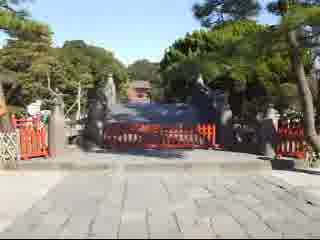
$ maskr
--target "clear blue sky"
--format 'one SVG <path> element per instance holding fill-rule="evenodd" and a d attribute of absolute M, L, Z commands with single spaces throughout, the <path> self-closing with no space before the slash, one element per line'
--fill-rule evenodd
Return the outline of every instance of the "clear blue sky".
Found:
<path fill-rule="evenodd" d="M 29 7 L 34 18 L 49 23 L 55 34 L 54 38 L 57 45 L 61 46 L 65 40 L 81 39 L 91 44 L 97 45 L 113 51 L 117 57 L 126 64 L 131 63 L 135 60 L 145 58 L 155 61 L 159 61 L 163 55 L 164 49 L 171 45 L 175 39 L 182 37 L 187 33 L 199 28 L 199 23 L 193 18 L 191 10 L 192 6 L 197 0 L 122 0 L 117 1 L 111 0 L 93 0 L 89 1 L 69 0 L 37 0 Z M 262 23 L 274 23 L 275 19 L 264 13 L 260 20 Z M 265 3 L 270 0 L 260 0 Z"/>

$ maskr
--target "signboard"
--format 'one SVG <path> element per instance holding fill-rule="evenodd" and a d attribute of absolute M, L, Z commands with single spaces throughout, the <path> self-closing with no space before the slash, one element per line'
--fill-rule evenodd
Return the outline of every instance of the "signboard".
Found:
<path fill-rule="evenodd" d="M 41 108 L 42 102 L 43 101 L 39 100 L 27 106 L 27 110 L 30 115 L 33 116 L 39 114 L 41 112 Z"/>

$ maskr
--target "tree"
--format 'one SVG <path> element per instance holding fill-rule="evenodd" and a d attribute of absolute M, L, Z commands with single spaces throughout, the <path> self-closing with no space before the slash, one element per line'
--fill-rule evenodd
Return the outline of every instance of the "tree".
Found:
<path fill-rule="evenodd" d="M 159 65 L 158 63 L 153 63 L 146 59 L 141 59 L 143 60 L 138 60 L 133 63 L 130 65 L 129 65 L 127 70 L 130 78 L 132 80 L 138 80 L 149 81 L 151 82 L 158 77 Z"/>
<path fill-rule="evenodd" d="M 24 9 L 19 7 L 23 0 L 2 0 L 0 3 L 0 29 L 5 32 L 9 34 L 9 36 L 15 37 L 21 39 L 26 39 L 31 40 L 40 39 L 50 41 L 51 32 L 47 25 L 42 24 L 38 22 L 32 21 L 29 17 L 28 13 Z M 5 95 L 3 89 L 3 83 L 0 78 L 0 104 L 6 107 Z M 10 125 L 7 117 L 1 117 L 0 125 L 1 124 L 3 128 L 9 128 Z"/>
<path fill-rule="evenodd" d="M 17 40 L 8 40 L 7 44 L 0 50 L 0 66 L 2 74 L 7 78 L 3 80 L 3 84 L 6 91 L 6 101 L 10 104 L 22 106 L 24 107 L 34 100 L 33 98 L 34 94 L 42 91 L 39 87 L 41 82 L 33 71 L 37 65 L 45 59 L 49 59 L 51 48 L 47 43 L 41 42 L 33 42 L 19 39 Z"/>
<path fill-rule="evenodd" d="M 296 77 L 304 111 L 304 123 L 306 134 L 315 151 L 318 153 L 320 152 L 320 137 L 317 131 L 315 109 L 311 87 L 308 81 L 303 60 L 303 49 L 310 47 L 310 39 L 315 38 L 315 34 L 305 35 L 303 29 L 308 26 L 316 26 L 320 24 L 320 7 L 316 6 L 319 1 L 313 1 L 314 5 L 302 5 L 297 1 L 293 1 L 290 5 L 288 1 L 284 12 L 282 10 L 283 16 L 282 25 L 280 29 L 286 34 L 293 71 Z"/>
<path fill-rule="evenodd" d="M 204 79 L 212 88 L 221 89 L 230 93 L 233 98 L 231 100 L 234 113 L 240 115 L 247 112 L 253 111 L 252 114 L 259 110 L 257 106 L 265 106 L 271 102 L 276 103 L 279 98 L 277 90 L 281 83 L 292 82 L 289 64 L 289 59 L 288 54 L 282 54 L 277 52 L 267 51 L 265 55 L 258 54 L 256 50 L 258 42 L 254 41 L 248 41 L 248 38 L 252 38 L 259 34 L 265 33 L 270 27 L 258 24 L 254 21 L 250 20 L 244 20 L 240 21 L 230 21 L 219 25 L 209 30 L 200 30 L 186 35 L 185 38 L 177 40 L 167 51 L 161 63 L 161 71 L 163 75 L 163 87 L 168 98 L 177 97 L 179 101 L 185 101 L 191 93 L 199 73 L 203 75 Z M 244 107 L 249 105 L 246 103 L 255 100 L 255 108 L 250 106 L 250 111 Z M 254 61 L 246 60 L 248 53 L 253 53 L 251 57 Z"/>
<path fill-rule="evenodd" d="M 125 98 L 126 94 L 127 84 L 128 86 L 129 79 L 126 67 L 119 60 L 115 58 L 114 54 L 106 49 L 86 44 L 83 40 L 74 40 L 72 41 L 67 41 L 64 45 L 60 50 L 61 55 L 71 64 L 76 72 L 77 77 L 76 78 L 78 82 L 81 81 L 83 85 L 85 91 L 96 86 L 103 84 L 107 81 L 108 74 L 112 73 L 113 74 L 117 90 L 120 94 L 120 98 Z"/>
<path fill-rule="evenodd" d="M 114 73 L 117 86 L 123 93 L 128 79 L 125 67 L 109 52 L 102 48 L 87 45 L 84 41 L 67 41 L 63 48 L 55 48 L 42 41 L 19 40 L 9 40 L 7 44 L 0 51 L 0 68 L 5 76 L 4 86 L 6 94 L 6 99 L 9 104 L 25 107 L 30 103 L 38 99 L 44 99 L 44 107 L 48 108 L 52 107 L 52 95 L 48 88 L 48 76 L 50 77 L 52 90 L 58 88 L 64 95 L 65 107 L 65 111 L 73 115 L 74 111 L 71 107 L 74 103 L 80 81 L 83 95 L 84 96 L 89 89 L 104 83 L 107 79 L 108 73 Z M 86 105 L 86 97 L 82 97 L 82 110 Z"/>
<path fill-rule="evenodd" d="M 193 6 L 193 12 L 195 17 L 200 21 L 203 26 L 209 28 L 215 25 L 224 23 L 227 21 L 231 21 L 246 20 L 250 19 L 258 14 L 261 8 L 257 0 L 248 0 L 244 1 L 234 0 L 206 0 L 202 3 L 198 3 Z"/>
<path fill-rule="evenodd" d="M 298 86 L 300 99 L 302 104 L 304 115 L 304 124 L 306 132 L 306 136 L 316 152 L 320 153 L 320 137 L 317 131 L 316 120 L 316 112 L 313 95 L 311 89 L 311 85 L 308 79 L 308 72 L 304 61 L 306 54 L 311 49 L 319 44 L 315 40 L 319 35 L 319 33 L 308 31 L 309 28 L 319 26 L 320 22 L 320 0 L 281 0 L 273 2 L 269 5 L 269 9 L 274 13 L 282 16 L 280 24 L 267 31 L 268 35 L 263 34 L 268 40 L 261 38 L 261 34 L 255 36 L 255 39 L 249 38 L 246 42 L 251 40 L 255 42 L 263 41 L 265 46 L 269 47 L 269 50 L 274 49 L 272 45 L 276 42 L 279 47 L 277 51 L 286 52 L 290 58 L 290 64 L 293 75 L 292 75 Z M 250 59 L 246 53 L 239 51 L 238 54 L 244 58 Z M 246 43 L 242 43 L 242 46 L 246 46 Z M 236 7 L 236 3 L 232 6 Z M 228 2 L 227 0 L 222 2 Z"/>
<path fill-rule="evenodd" d="M 133 63 L 134 64 L 129 65 L 127 70 L 130 78 L 130 80 L 137 80 L 148 81 L 151 83 L 152 87 L 151 93 L 151 97 L 153 101 L 161 102 L 163 99 L 162 78 L 160 72 L 160 64 L 158 63 L 153 63 L 146 59 L 141 59 L 143 60 L 138 60 Z"/>

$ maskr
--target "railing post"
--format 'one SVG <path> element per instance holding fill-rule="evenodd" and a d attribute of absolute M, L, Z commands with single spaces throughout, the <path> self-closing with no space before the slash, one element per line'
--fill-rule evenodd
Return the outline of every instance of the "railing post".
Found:
<path fill-rule="evenodd" d="M 16 131 L 16 149 L 17 157 L 17 161 L 20 161 L 21 159 L 21 145 L 20 134 L 20 130 L 18 129 L 14 130 Z"/>
<path fill-rule="evenodd" d="M 16 130 L 17 126 L 17 120 L 15 116 L 16 115 L 12 115 L 11 120 L 13 128 L 15 128 Z"/>

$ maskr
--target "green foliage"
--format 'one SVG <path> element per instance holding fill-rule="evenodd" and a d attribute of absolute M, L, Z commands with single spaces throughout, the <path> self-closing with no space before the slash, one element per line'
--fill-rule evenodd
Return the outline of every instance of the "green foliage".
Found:
<path fill-rule="evenodd" d="M 51 40 L 51 35 L 52 33 L 47 25 L 34 21 L 30 19 L 28 13 L 24 9 L 20 7 L 22 2 L 27 2 L 27 0 L 0 0 L 0 29 L 11 37 L 15 39 L 22 39 L 28 41 L 44 41 L 50 44 Z M 3 79 L 9 78 L 11 81 L 11 86 L 13 82 L 18 83 L 17 79 L 21 76 L 16 76 L 16 74 L 12 74 L 13 71 L 7 70 L 1 66 L 0 69 L 1 73 L 1 77 L 0 81 L 1 89 L 4 89 Z M 7 115 L 0 119 L 0 127 L 3 129 L 11 129 L 10 122 Z M 6 104 L 5 98 L 6 97 L 3 91 L 1 91 L 0 98 L 1 103 Z M 24 65 L 21 61 L 19 64 Z M 16 84 L 16 86 L 20 84 Z M 14 98 L 17 99 L 18 97 Z"/>
<path fill-rule="evenodd" d="M 206 0 L 201 3 L 194 4 L 193 11 L 194 15 L 201 23 L 205 27 L 211 27 L 214 25 L 221 24 L 230 21 L 247 20 L 255 16 L 260 12 L 261 8 L 260 3 L 256 0 L 248 0 L 244 1 L 234 0 Z"/>
<path fill-rule="evenodd" d="M 169 48 L 161 62 L 161 71 L 163 75 L 163 86 L 165 90 L 165 94 L 167 98 L 175 98 L 181 101 L 185 101 L 191 93 L 194 86 L 195 81 L 200 73 L 203 75 L 204 79 L 211 87 L 225 90 L 233 95 L 234 99 L 232 99 L 233 108 L 238 115 L 250 111 L 256 112 L 259 109 L 254 109 L 254 105 L 263 106 L 271 102 L 275 102 L 278 97 L 278 90 L 281 83 L 290 82 L 290 63 L 287 54 L 279 52 L 273 52 L 263 46 L 263 42 L 255 40 L 257 35 L 262 36 L 270 36 L 271 30 L 269 26 L 260 25 L 253 21 L 234 21 L 225 23 L 215 27 L 211 30 L 206 31 L 202 30 L 186 35 L 185 39 L 179 39 Z"/>
<path fill-rule="evenodd" d="M 193 8 L 193 13 L 196 18 L 200 21 L 203 26 L 209 28 L 213 26 L 219 25 L 229 21 L 247 20 L 258 16 L 262 8 L 261 1 L 253 0 L 240 1 L 238 0 L 205 0 L 200 3 L 196 3 Z M 290 10 L 290 12 L 297 7 L 305 9 L 309 8 L 313 8 L 320 5 L 320 0 L 276 0 L 268 2 L 267 9 L 271 12 L 276 15 L 282 15 L 287 14 Z M 304 14 L 299 17 L 304 17 L 309 14 Z"/>
<path fill-rule="evenodd" d="M 176 63 L 180 62 L 187 59 L 192 59 L 195 57 L 200 57 L 205 56 L 210 53 L 211 54 L 215 54 L 224 51 L 232 52 L 233 48 L 230 48 L 230 43 L 234 43 L 250 33 L 260 31 L 266 28 L 264 27 L 266 26 L 260 25 L 253 21 L 238 21 L 234 22 L 229 22 L 218 26 L 213 29 L 208 31 L 204 30 L 196 31 L 191 34 L 187 34 L 184 39 L 179 39 L 167 50 L 163 59 L 161 62 L 161 69 L 165 70 Z"/>
<path fill-rule="evenodd" d="M 52 97 L 48 89 L 48 75 L 51 80 L 51 88 L 56 89 L 65 94 L 66 109 L 69 109 L 76 99 L 78 83 L 81 82 L 82 89 L 84 93 L 89 89 L 101 84 L 107 80 L 108 73 L 114 74 L 116 84 L 122 95 L 128 79 L 125 67 L 109 52 L 104 49 L 88 45 L 81 41 L 67 42 L 63 48 L 53 48 L 46 42 L 36 42 L 16 40 L 10 40 L 6 46 L 0 50 L 0 67 L 8 80 L 5 81 L 6 96 L 8 103 L 20 106 L 25 106 L 38 99 L 45 99 L 46 106 L 50 106 Z M 81 99 L 84 107 L 86 104 L 86 96 Z"/>
<path fill-rule="evenodd" d="M 160 73 L 160 64 L 158 63 L 153 63 L 148 60 L 144 59 L 134 62 L 133 64 L 129 65 L 127 70 L 131 81 L 140 80 L 145 81 L 149 81 L 151 84 L 152 88 L 151 95 L 152 101 L 159 102 L 163 101 L 162 77 Z"/>
<path fill-rule="evenodd" d="M 130 77 L 131 80 L 135 80 L 150 81 L 150 82 L 157 81 L 158 76 L 159 72 L 159 64 L 157 63 L 153 63 L 148 60 L 144 59 L 140 60 L 139 60 L 128 66 L 128 73 Z"/>
<path fill-rule="evenodd" d="M 77 41 L 69 41 L 65 43 L 63 47 L 60 51 L 62 56 L 67 59 L 68 62 L 72 64 L 73 67 L 77 73 L 78 81 L 80 80 L 87 89 L 94 86 L 103 84 L 107 79 L 109 73 L 113 73 L 115 81 L 118 91 L 123 92 L 127 85 L 128 81 L 128 77 L 125 66 L 118 60 L 114 57 L 113 53 L 106 50 L 102 48 L 97 47 L 88 45 L 83 41 L 75 40 Z"/>
<path fill-rule="evenodd" d="M 162 74 L 163 78 L 162 85 L 164 92 L 164 97 L 169 101 L 185 101 L 190 94 L 193 86 L 192 86 L 198 75 L 199 71 L 199 66 L 195 60 L 191 60 L 187 59 L 173 65 L 164 70 L 163 70 Z"/>
<path fill-rule="evenodd" d="M 291 108 L 297 110 L 301 110 L 301 104 L 299 100 L 299 94 L 297 85 L 294 83 L 285 83 L 280 85 L 279 94 L 278 105 L 283 109 Z"/>
<path fill-rule="evenodd" d="M 202 30 L 187 34 L 185 38 L 177 40 L 167 51 L 161 63 L 161 68 L 166 88 L 166 97 L 175 95 L 182 100 L 187 99 L 196 78 L 199 73 L 203 75 L 206 82 L 213 88 L 225 89 L 232 97 L 233 110 L 239 115 L 250 111 L 255 112 L 259 110 L 257 106 L 262 108 L 273 102 L 280 110 L 289 106 L 300 107 L 297 90 L 295 82 L 296 78 L 292 69 L 292 63 L 289 55 L 291 46 L 287 43 L 287 32 L 293 29 L 299 29 L 299 39 L 301 46 L 301 53 L 306 73 L 310 73 L 312 69 L 312 49 L 319 43 L 313 41 L 313 36 L 306 27 L 319 26 L 320 17 L 319 1 L 291 1 L 279 4 L 277 0 L 269 4 L 269 9 L 278 14 L 286 9 L 287 13 L 278 26 L 269 26 L 259 25 L 254 21 L 246 20 L 248 15 L 244 12 L 240 18 L 231 15 L 220 22 L 213 21 L 218 11 L 222 11 L 222 4 L 233 4 L 235 11 L 242 11 L 241 7 L 237 6 L 237 1 L 206 1 L 198 6 L 198 10 L 203 10 L 202 15 L 196 15 L 200 21 L 205 21 L 208 17 L 211 29 L 207 31 Z M 286 6 L 279 6 L 286 3 Z M 285 92 L 286 87 L 289 92 Z M 291 96 L 294 92 L 295 97 Z M 228 12 L 219 12 L 226 14 Z"/>
<path fill-rule="evenodd" d="M 52 33 L 49 27 L 46 25 L 30 19 L 28 12 L 24 9 L 20 7 L 22 2 L 26 2 L 29 0 L 0 0 L 0 29 L 6 32 L 13 37 L 18 37 L 19 39 L 32 40 L 40 40 L 38 39 L 49 41 L 51 40 L 51 35 Z"/>
<path fill-rule="evenodd" d="M 44 59 L 48 59 L 47 55 L 50 49 L 47 43 L 39 42 L 34 42 L 18 40 L 9 40 L 7 44 L 0 52 L 0 65 L 2 74 L 6 76 L 3 81 L 4 86 L 6 90 L 6 96 L 8 103 L 21 106 L 25 106 L 32 101 L 39 92 L 43 92 L 43 89 L 38 89 L 42 85 L 38 77 L 38 71 L 34 71 L 43 66 Z M 35 77 L 39 81 L 34 81 Z"/>

